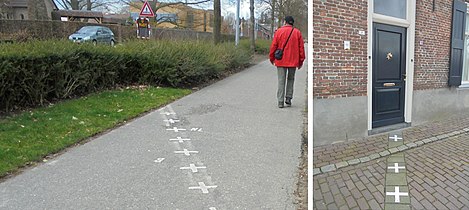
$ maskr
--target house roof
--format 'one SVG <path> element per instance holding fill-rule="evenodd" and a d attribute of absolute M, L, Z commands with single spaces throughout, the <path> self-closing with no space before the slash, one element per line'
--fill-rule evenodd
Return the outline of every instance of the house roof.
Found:
<path fill-rule="evenodd" d="M 10 7 L 19 8 L 27 8 L 28 6 L 28 4 L 29 0 L 10 0 L 8 4 L 6 4 Z M 57 9 L 57 7 L 56 3 L 52 0 L 46 0 L 51 2 L 55 8 L 52 9 Z"/>
<path fill-rule="evenodd" d="M 68 17 L 87 18 L 95 18 L 95 17 L 99 18 L 103 18 L 104 16 L 102 12 L 98 12 L 82 10 L 57 10 L 59 11 L 54 11 L 54 13 L 61 16 L 62 17 Z"/>

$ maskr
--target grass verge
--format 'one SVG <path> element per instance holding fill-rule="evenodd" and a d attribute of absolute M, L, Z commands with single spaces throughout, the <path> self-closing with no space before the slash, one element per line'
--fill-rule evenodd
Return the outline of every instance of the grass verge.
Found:
<path fill-rule="evenodd" d="M 49 154 L 56 153 L 83 140 L 116 126 L 123 122 L 136 117 L 146 112 L 161 106 L 191 93 L 191 91 L 186 89 L 163 88 L 150 87 L 142 89 L 133 89 L 106 91 L 92 94 L 81 98 L 62 102 L 48 107 L 36 109 L 13 116 L 9 116 L 0 120 L 0 177 L 3 177 L 15 171 L 19 168 L 40 160 Z"/>

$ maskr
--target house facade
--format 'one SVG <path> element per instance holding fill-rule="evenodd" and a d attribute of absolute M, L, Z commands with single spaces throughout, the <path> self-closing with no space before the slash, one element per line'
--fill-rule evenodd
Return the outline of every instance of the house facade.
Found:
<path fill-rule="evenodd" d="M 0 0 L 0 19 L 21 20 L 52 20 L 52 14 L 51 16 L 52 11 L 57 10 L 57 7 L 53 0 Z"/>
<path fill-rule="evenodd" d="M 361 138 L 376 133 L 410 126 L 441 119 L 460 113 L 469 111 L 469 28 L 466 24 L 468 3 L 461 0 L 313 0 L 313 71 L 314 141 L 315 146 Z"/>

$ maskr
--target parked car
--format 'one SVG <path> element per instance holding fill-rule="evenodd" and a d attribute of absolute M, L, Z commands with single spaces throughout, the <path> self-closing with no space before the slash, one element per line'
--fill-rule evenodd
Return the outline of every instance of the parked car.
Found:
<path fill-rule="evenodd" d="M 112 46 L 116 45 L 115 44 L 115 40 L 113 32 L 108 28 L 107 27 L 99 26 L 85 26 L 83 27 L 73 34 L 69 36 L 69 40 L 70 40 L 76 43 L 84 43 L 89 42 L 95 44 L 93 45 L 102 44 L 108 44 Z"/>

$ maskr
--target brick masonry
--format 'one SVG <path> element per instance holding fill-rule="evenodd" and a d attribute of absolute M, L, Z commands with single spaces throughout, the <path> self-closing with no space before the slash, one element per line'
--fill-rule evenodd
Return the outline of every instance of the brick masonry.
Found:
<path fill-rule="evenodd" d="M 368 71 L 367 60 L 367 39 L 369 34 L 362 36 L 357 33 L 361 30 L 368 33 L 367 14 L 367 1 L 361 0 L 357 1 L 349 0 L 313 0 L 313 16 L 314 20 L 313 27 L 314 32 L 313 45 L 313 61 L 314 69 L 313 82 L 314 90 L 313 95 L 317 99 L 358 96 L 367 96 L 367 75 Z M 452 9 L 452 0 L 428 1 L 416 0 L 416 16 L 414 78 L 414 90 L 436 89 L 448 87 L 448 81 L 451 37 Z M 351 40 L 351 50 L 343 50 L 343 40 Z"/>
<path fill-rule="evenodd" d="M 367 31 L 367 0 L 313 0 L 313 29 L 314 33 L 313 42 L 313 82 L 314 90 L 313 94 L 315 98 L 334 98 L 366 95 L 367 87 L 367 36 L 359 35 L 359 31 Z M 343 50 L 344 40 L 351 41 L 351 50 Z"/>

